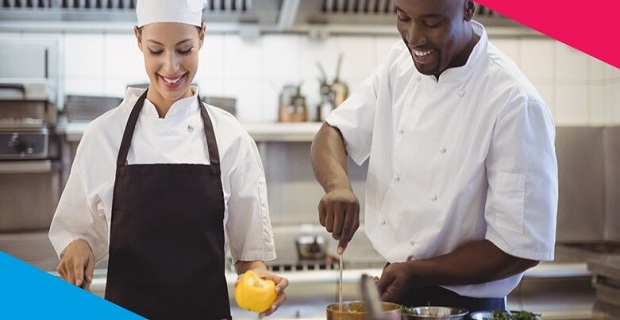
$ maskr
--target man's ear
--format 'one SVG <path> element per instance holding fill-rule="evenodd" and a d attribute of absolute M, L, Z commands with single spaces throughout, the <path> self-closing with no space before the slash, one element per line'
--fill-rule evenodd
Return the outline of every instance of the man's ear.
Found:
<path fill-rule="evenodd" d="M 465 3 L 465 12 L 464 19 L 467 21 L 469 21 L 473 19 L 475 12 L 475 5 L 473 1 L 471 0 L 466 0 Z"/>
<path fill-rule="evenodd" d="M 136 26 L 134 26 L 134 32 L 137 42 L 139 48 L 142 52 L 142 43 L 141 30 Z"/>

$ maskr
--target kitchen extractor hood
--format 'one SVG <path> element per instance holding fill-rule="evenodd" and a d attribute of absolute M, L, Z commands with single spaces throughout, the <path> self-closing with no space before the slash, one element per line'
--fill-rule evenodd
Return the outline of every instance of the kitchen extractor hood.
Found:
<path fill-rule="evenodd" d="M 337 33 L 395 33 L 394 0 L 210 0 L 204 12 L 204 18 L 208 25 L 208 32 L 219 32 L 226 33 L 237 32 L 247 35 L 258 35 L 262 33 L 285 32 L 305 32 L 326 35 Z M 136 20 L 134 11 L 137 0 L 0 0 L 0 31 L 31 31 L 44 32 L 48 31 L 83 32 L 100 30 L 110 32 L 130 32 Z M 485 7 L 477 5 L 475 19 L 491 29 L 497 28 L 512 34 L 537 34 L 529 29 Z"/>

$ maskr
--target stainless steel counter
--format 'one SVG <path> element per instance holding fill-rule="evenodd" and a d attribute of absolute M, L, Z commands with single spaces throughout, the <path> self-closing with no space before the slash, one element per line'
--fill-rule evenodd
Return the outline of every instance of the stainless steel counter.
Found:
<path fill-rule="evenodd" d="M 590 284 L 590 274 L 585 263 L 543 263 L 527 271 L 522 282 L 508 298 L 509 308 L 515 310 L 531 310 L 542 313 L 544 320 L 561 319 L 565 320 L 574 319 L 591 319 L 593 306 L 595 301 L 595 293 Z M 269 319 L 325 319 L 325 309 L 327 305 L 338 301 L 338 270 L 314 270 L 312 271 L 293 271 L 279 273 L 287 277 L 289 284 L 287 291 L 287 302 Z M 382 273 L 380 268 L 343 270 L 343 300 L 361 300 L 359 289 L 359 279 L 363 273 L 378 276 Z M 237 319 L 257 319 L 257 314 L 236 308 L 233 295 L 234 284 L 238 276 L 232 272 L 226 274 L 233 317 Z M 105 289 L 105 269 L 97 269 L 90 290 L 95 294 L 103 297 Z"/>

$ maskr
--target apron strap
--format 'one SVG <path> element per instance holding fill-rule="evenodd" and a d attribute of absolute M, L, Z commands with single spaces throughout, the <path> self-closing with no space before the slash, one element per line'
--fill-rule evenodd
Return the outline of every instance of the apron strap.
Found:
<path fill-rule="evenodd" d="M 117 159 L 117 166 L 122 166 L 126 164 L 127 160 L 126 160 L 133 135 L 138 118 L 148 91 L 148 88 L 139 98 L 133 108 L 128 119 L 123 136 Z"/>
<path fill-rule="evenodd" d="M 210 163 L 210 167 L 213 173 L 219 175 L 221 171 L 220 170 L 220 164 L 219 151 L 214 133 L 213 125 L 205 106 L 203 105 L 199 96 L 198 97 L 199 106 L 205 128 L 204 133 L 205 131 L 207 145 L 209 154 Z"/>
<path fill-rule="evenodd" d="M 148 90 L 148 88 L 139 98 L 131 112 L 126 125 L 126 129 L 123 135 L 117 159 L 117 166 L 122 166 L 126 164 L 128 152 L 130 147 L 132 138 L 134 133 L 138 118 L 144 104 Z M 221 173 L 220 166 L 219 151 L 214 133 L 212 122 L 206 108 L 202 103 L 199 95 L 197 95 L 198 102 L 205 129 L 205 133 L 209 156 L 211 172 L 218 175 Z"/>

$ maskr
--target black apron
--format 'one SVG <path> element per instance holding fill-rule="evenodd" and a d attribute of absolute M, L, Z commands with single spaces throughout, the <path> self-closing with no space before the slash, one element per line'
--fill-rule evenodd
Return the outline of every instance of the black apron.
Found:
<path fill-rule="evenodd" d="M 219 154 L 211 121 L 206 110 L 198 98 L 205 131 L 211 165 L 189 164 L 144 164 L 128 165 L 126 160 L 135 127 L 146 96 L 145 91 L 131 111 L 123 136 L 118 156 L 113 198 L 108 269 L 105 298 L 110 301 L 149 319 L 231 319 L 225 271 L 224 235 L 223 223 L 224 213 L 224 201 L 220 175 Z"/>

